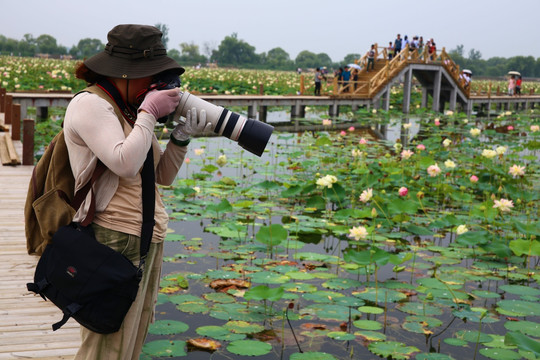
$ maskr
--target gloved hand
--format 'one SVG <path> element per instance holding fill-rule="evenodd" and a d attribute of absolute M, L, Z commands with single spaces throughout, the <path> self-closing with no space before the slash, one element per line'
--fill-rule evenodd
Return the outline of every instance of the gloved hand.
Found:
<path fill-rule="evenodd" d="M 153 90 L 148 92 L 138 110 L 140 111 L 144 111 L 154 116 L 156 120 L 160 118 L 168 115 L 175 111 L 175 109 L 178 105 L 180 100 L 178 89 L 170 89 L 168 90 Z"/>
<path fill-rule="evenodd" d="M 199 116 L 198 116 L 196 108 L 191 108 L 193 109 L 187 111 L 186 116 L 186 122 L 180 122 L 175 128 L 172 133 L 172 136 L 176 139 L 181 141 L 185 141 L 189 139 L 193 135 L 201 134 L 210 130 L 212 126 L 212 123 L 207 123 L 205 110 L 201 110 Z"/>

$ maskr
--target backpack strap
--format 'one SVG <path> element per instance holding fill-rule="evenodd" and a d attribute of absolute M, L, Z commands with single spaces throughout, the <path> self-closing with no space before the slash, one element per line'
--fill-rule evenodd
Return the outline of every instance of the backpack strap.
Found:
<path fill-rule="evenodd" d="M 88 213 L 85 218 L 81 223 L 82 226 L 88 226 L 93 220 L 95 213 L 95 195 L 93 191 L 93 185 L 104 172 L 107 168 L 98 158 L 98 162 L 95 169 L 90 181 L 87 182 L 85 186 L 80 189 L 75 195 L 72 202 L 72 207 L 77 211 L 86 197 L 89 191 L 91 191 L 91 202 Z"/>

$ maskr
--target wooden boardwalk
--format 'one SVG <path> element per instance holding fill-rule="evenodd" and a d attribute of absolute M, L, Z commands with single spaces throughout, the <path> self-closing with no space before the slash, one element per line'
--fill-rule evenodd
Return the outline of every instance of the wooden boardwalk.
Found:
<path fill-rule="evenodd" d="M 53 333 L 51 325 L 61 319 L 61 313 L 55 306 L 30 292 L 26 288 L 26 283 L 32 281 L 34 269 L 38 258 L 27 254 L 24 227 L 23 211 L 28 186 L 33 166 L 4 166 L 0 165 L 0 359 L 72 359 L 80 345 L 79 325 L 72 319 L 59 330 Z M 20 155 L 21 145 L 19 141 L 14 143 Z"/>

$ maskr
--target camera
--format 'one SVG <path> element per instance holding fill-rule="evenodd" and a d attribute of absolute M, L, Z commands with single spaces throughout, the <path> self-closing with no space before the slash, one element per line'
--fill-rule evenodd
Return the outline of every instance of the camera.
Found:
<path fill-rule="evenodd" d="M 194 107 L 199 111 L 205 110 L 208 123 L 212 123 L 212 130 L 217 134 L 228 138 L 236 142 L 242 147 L 248 151 L 260 157 L 264 151 L 265 148 L 273 131 L 274 127 L 261 121 L 250 119 L 229 110 L 223 107 L 214 105 L 194 95 L 187 92 L 181 92 L 181 97 L 180 102 L 175 112 L 164 118 L 157 120 L 163 123 L 172 118 L 175 114 L 179 114 L 185 118 L 188 110 Z M 181 84 L 180 78 L 177 74 L 170 72 L 166 72 L 157 75 L 150 90 L 156 89 L 161 90 L 179 88 Z"/>

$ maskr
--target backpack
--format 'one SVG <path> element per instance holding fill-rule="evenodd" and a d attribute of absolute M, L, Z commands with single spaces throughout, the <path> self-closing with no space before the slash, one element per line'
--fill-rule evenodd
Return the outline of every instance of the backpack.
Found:
<path fill-rule="evenodd" d="M 62 226 L 69 224 L 77 211 L 70 205 L 73 199 L 75 180 L 70 166 L 67 148 L 64 137 L 63 128 L 53 139 L 36 165 L 33 171 L 29 186 L 24 210 L 25 224 L 25 231 L 27 242 L 27 250 L 28 254 L 42 255 L 46 246 L 51 240 L 54 233 Z"/>
<path fill-rule="evenodd" d="M 61 227 L 70 224 L 76 212 L 73 205 L 75 181 L 70 164 L 67 147 L 65 142 L 63 128 L 53 139 L 34 168 L 29 185 L 24 210 L 26 243 L 28 254 L 41 256 L 47 244 L 51 243 L 53 234 Z M 111 103 L 118 117 L 123 120 L 120 110 L 113 100 L 108 96 L 99 87 L 94 85 L 80 91 L 94 93 Z"/>

